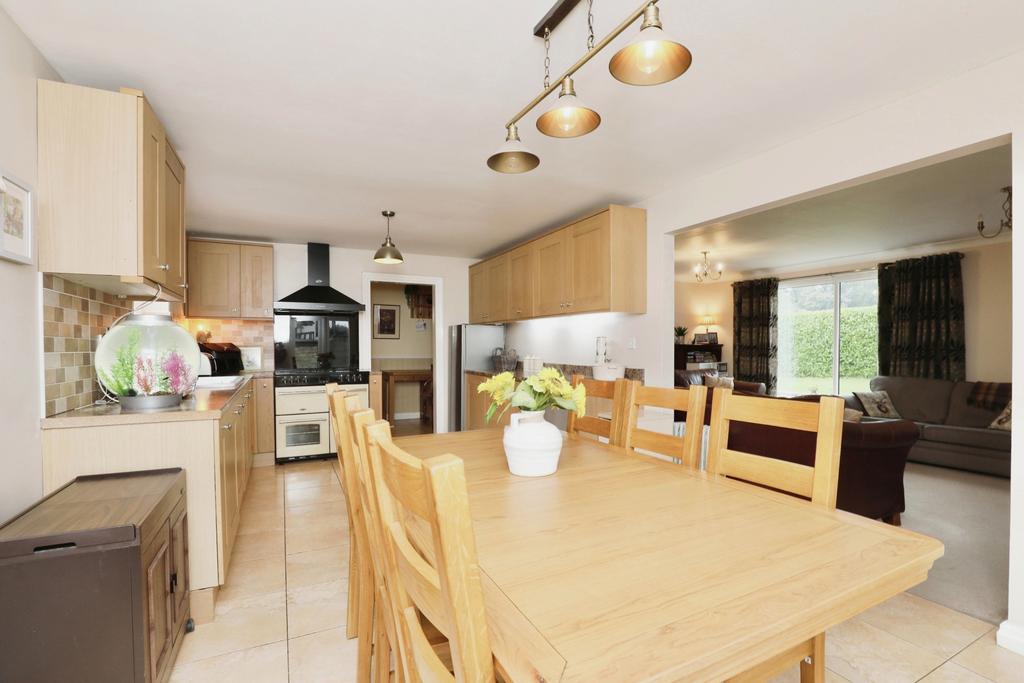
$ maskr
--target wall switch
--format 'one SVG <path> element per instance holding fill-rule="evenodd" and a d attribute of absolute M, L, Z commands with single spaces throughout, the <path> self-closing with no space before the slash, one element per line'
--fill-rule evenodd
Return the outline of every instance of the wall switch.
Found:
<path fill-rule="evenodd" d="M 627 348 L 633 350 L 637 349 L 637 339 L 634 337 L 630 337 L 628 340 L 627 344 Z"/>

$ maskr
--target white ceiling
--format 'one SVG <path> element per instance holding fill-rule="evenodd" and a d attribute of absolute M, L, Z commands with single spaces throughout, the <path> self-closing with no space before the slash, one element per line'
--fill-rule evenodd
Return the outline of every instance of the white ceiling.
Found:
<path fill-rule="evenodd" d="M 554 0 L 413 2 L 195 0 L 0 0 L 1 4 L 67 81 L 108 88 L 129 85 L 146 91 L 188 167 L 188 227 L 196 232 L 287 241 L 322 240 L 338 246 L 372 248 L 381 241 L 383 207 L 398 211 L 392 234 L 405 252 L 477 256 L 607 202 L 637 202 L 683 181 L 1024 48 L 1024 4 L 1018 0 L 865 0 L 854 2 L 727 0 L 720 2 L 662 0 L 665 29 L 693 50 L 694 66 L 681 79 L 660 87 L 636 88 L 617 83 L 607 72 L 607 58 L 636 32 L 632 29 L 577 75 L 577 93 L 603 115 L 602 127 L 586 138 L 563 141 L 542 138 L 531 116 L 520 126 L 524 139 L 543 159 L 538 171 L 521 176 L 499 176 L 485 167 L 485 159 L 503 139 L 503 122 L 539 90 L 542 43 L 530 30 Z M 554 34 L 553 68 L 559 72 L 583 51 L 585 1 Z M 597 0 L 595 26 L 600 38 L 634 6 L 637 0 Z"/>
<path fill-rule="evenodd" d="M 732 220 L 699 227 L 676 235 L 675 250 L 677 276 L 685 278 L 701 258 L 701 251 L 709 250 L 711 263 L 725 263 L 728 280 L 763 272 L 779 271 L 794 272 L 823 263 L 851 262 L 882 253 L 929 244 L 977 238 L 976 225 L 978 213 L 982 213 L 989 231 L 993 233 L 1003 215 L 1002 204 L 1006 196 L 1000 189 L 1011 184 L 1011 146 L 1005 145 Z"/>

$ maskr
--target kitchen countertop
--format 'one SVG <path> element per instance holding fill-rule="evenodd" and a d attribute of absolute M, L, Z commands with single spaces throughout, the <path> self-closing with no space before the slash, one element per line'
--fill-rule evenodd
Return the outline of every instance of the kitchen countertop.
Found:
<path fill-rule="evenodd" d="M 191 398 L 182 402 L 179 407 L 150 412 L 123 412 L 119 404 L 92 405 L 40 420 L 43 430 L 90 426 L 96 426 L 201 420 L 219 420 L 223 409 L 237 393 L 250 386 L 249 377 L 272 376 L 272 372 L 261 371 L 243 374 L 247 379 L 234 389 L 198 389 Z"/>

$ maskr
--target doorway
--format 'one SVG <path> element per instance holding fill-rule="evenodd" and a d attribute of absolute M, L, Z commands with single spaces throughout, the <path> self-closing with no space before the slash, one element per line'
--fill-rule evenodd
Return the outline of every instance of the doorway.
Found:
<path fill-rule="evenodd" d="M 383 281 L 375 278 L 369 282 L 368 310 L 370 345 L 369 368 L 381 374 L 381 417 L 391 422 L 393 435 L 397 437 L 433 433 L 439 417 L 436 412 L 436 382 L 435 288 L 432 283 Z"/>

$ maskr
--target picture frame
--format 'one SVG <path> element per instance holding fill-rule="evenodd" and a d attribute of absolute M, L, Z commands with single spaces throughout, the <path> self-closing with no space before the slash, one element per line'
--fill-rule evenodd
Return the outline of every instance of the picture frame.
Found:
<path fill-rule="evenodd" d="M 0 171 L 0 258 L 27 265 L 33 265 L 35 261 L 34 237 L 34 225 L 35 209 L 33 191 L 30 185 L 10 174 Z"/>
<path fill-rule="evenodd" d="M 718 338 L 718 332 L 708 332 L 707 335 L 708 339 L 707 343 L 715 345 L 719 343 Z"/>
<path fill-rule="evenodd" d="M 373 338 L 378 339 L 400 339 L 400 317 L 401 305 L 373 304 Z"/>
<path fill-rule="evenodd" d="M 728 362 L 719 362 L 717 368 L 718 372 L 723 375 L 728 374 Z"/>
<path fill-rule="evenodd" d="M 705 345 L 709 343 L 709 335 L 706 333 L 694 333 L 693 344 L 696 345 Z"/>

